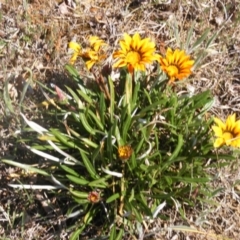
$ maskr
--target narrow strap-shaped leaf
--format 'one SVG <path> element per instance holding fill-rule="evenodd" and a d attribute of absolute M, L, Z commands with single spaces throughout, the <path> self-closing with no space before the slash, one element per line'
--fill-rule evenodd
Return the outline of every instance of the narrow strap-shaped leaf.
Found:
<path fill-rule="evenodd" d="M 79 175 L 76 171 L 69 167 L 65 165 L 61 164 L 60 167 L 61 168 L 68 173 L 74 176 L 78 177 Z"/>
<path fill-rule="evenodd" d="M 128 110 L 128 114 L 131 115 L 132 105 L 132 80 L 133 82 L 131 74 L 127 74 L 126 78 L 125 87 L 125 106 L 126 106 Z"/>
<path fill-rule="evenodd" d="M 75 197 L 80 198 L 87 199 L 89 194 L 90 193 L 77 191 L 75 190 L 69 189 L 70 193 L 74 195 Z"/>
<path fill-rule="evenodd" d="M 6 80 L 5 79 L 4 86 L 4 90 L 3 95 L 5 103 L 7 107 L 11 113 L 15 113 L 13 107 L 12 103 L 10 102 L 12 102 L 9 95 L 9 81 L 14 78 L 13 74 L 11 77 Z"/>
<path fill-rule="evenodd" d="M 108 133 L 107 140 L 107 150 L 109 158 L 109 162 L 112 162 L 113 160 L 113 143 L 112 145 L 113 137 L 115 135 L 113 135 L 117 126 L 117 121 L 118 120 L 114 119 L 113 125 L 110 129 Z"/>
<path fill-rule="evenodd" d="M 85 153 L 84 154 L 83 150 L 80 149 L 80 154 L 82 158 L 84 164 L 88 172 L 93 179 L 97 179 L 98 177 L 96 172 L 92 164 L 89 160 Z"/>
<path fill-rule="evenodd" d="M 73 182 L 80 185 L 86 185 L 90 182 L 85 179 L 81 178 L 80 177 L 67 174 L 66 177 Z"/>
<path fill-rule="evenodd" d="M 118 234 L 114 240 L 122 240 L 123 238 L 124 230 L 122 229 L 120 229 L 118 233 Z"/>
<path fill-rule="evenodd" d="M 210 28 L 207 28 L 201 36 L 201 37 L 198 38 L 195 42 L 192 47 L 192 50 L 196 48 L 206 39 L 208 34 L 210 30 Z"/>
<path fill-rule="evenodd" d="M 92 117 L 94 121 L 100 129 L 102 131 L 104 131 L 104 127 L 100 120 L 96 115 L 97 114 L 94 114 L 89 108 L 88 113 L 91 117 Z"/>
<path fill-rule="evenodd" d="M 110 231 L 110 233 L 109 240 L 116 240 L 116 227 L 117 226 L 113 225 Z"/>
<path fill-rule="evenodd" d="M 98 180 L 92 181 L 87 185 L 94 187 L 105 188 L 109 185 L 108 184 L 107 181 L 106 183 L 107 178 L 111 177 L 109 176 L 106 177 L 97 179 Z"/>
<path fill-rule="evenodd" d="M 172 161 L 173 159 L 177 157 L 182 147 L 184 142 L 183 139 L 183 137 L 180 133 L 178 136 L 178 143 L 174 151 L 170 157 L 168 161 Z"/>
<path fill-rule="evenodd" d="M 114 194 L 108 198 L 107 197 L 106 203 L 110 203 L 114 201 L 115 201 L 115 200 L 120 198 L 120 194 L 118 193 L 116 193 Z"/>
<path fill-rule="evenodd" d="M 80 108 L 82 104 L 80 99 L 74 91 L 70 88 L 69 89 L 66 85 L 66 87 L 71 95 L 72 95 L 73 98 L 77 104 L 79 108 Z"/>
<path fill-rule="evenodd" d="M 79 73 L 78 72 L 74 67 L 74 66 L 70 64 L 66 64 L 65 67 L 65 68 L 71 75 L 75 77 L 79 77 Z"/>
<path fill-rule="evenodd" d="M 209 178 L 205 178 L 201 177 L 202 178 L 196 177 L 191 178 L 189 177 L 185 177 L 171 176 L 172 179 L 182 182 L 191 183 L 205 183 L 209 182 Z"/>
<path fill-rule="evenodd" d="M 82 233 L 86 226 L 85 224 L 81 227 L 70 236 L 69 240 L 78 240 L 79 239 L 79 235 Z"/>
<path fill-rule="evenodd" d="M 135 84 L 132 97 L 132 110 L 136 107 L 139 94 L 140 85 L 140 81 L 137 81 Z"/>
<path fill-rule="evenodd" d="M 92 104 L 93 104 L 93 102 L 92 98 L 87 95 L 87 94 L 82 91 L 79 90 L 77 91 L 78 93 L 87 103 Z"/>
<path fill-rule="evenodd" d="M 106 106 L 105 97 L 104 99 L 104 94 L 101 92 L 99 104 L 99 113 L 98 111 L 101 121 L 101 122 L 104 126 L 105 122 Z"/>
<path fill-rule="evenodd" d="M 75 143 L 72 140 L 71 142 L 71 138 L 70 138 L 65 135 L 64 135 L 57 130 L 55 129 L 50 129 L 51 133 L 63 144 L 67 146 L 72 148 L 76 148 L 77 147 Z"/>
<path fill-rule="evenodd" d="M 3 159 L 0 161 L 8 164 L 11 165 L 24 169 L 28 171 L 30 171 L 40 174 L 44 176 L 50 176 L 50 174 L 43 170 L 33 167 L 30 165 L 19 163 L 18 162 L 6 159 Z"/>
<path fill-rule="evenodd" d="M 115 131 L 115 135 L 118 145 L 119 146 L 123 146 L 124 145 L 124 141 L 122 137 L 121 136 L 118 126 L 116 124 Z"/>
<path fill-rule="evenodd" d="M 91 135 L 95 135 L 96 132 L 95 131 L 90 125 L 87 120 L 84 113 L 79 113 L 79 115 L 81 122 L 83 125 L 86 131 L 88 131 Z"/>
<path fill-rule="evenodd" d="M 129 128 L 132 122 L 131 119 L 132 119 L 130 115 L 128 115 L 126 120 L 125 120 L 123 124 L 124 124 L 123 127 L 122 138 L 125 143 L 126 143 L 127 139 L 127 136 Z"/>
<path fill-rule="evenodd" d="M 19 105 L 22 106 L 23 101 L 26 95 L 26 93 L 29 88 L 30 86 L 31 88 L 30 83 L 29 81 L 28 81 L 24 83 L 24 86 L 22 91 L 20 100 Z"/>
<path fill-rule="evenodd" d="M 110 88 L 110 98 L 111 96 L 110 103 L 110 119 L 112 123 L 114 116 L 115 97 L 115 90 L 113 82 L 111 78 L 109 76 L 108 80 Z"/>
<path fill-rule="evenodd" d="M 186 52 L 190 54 L 189 50 L 190 40 L 192 39 L 193 35 L 194 24 L 191 24 L 191 26 L 189 30 L 188 31 L 186 40 L 185 45 L 185 50 L 188 51 Z"/>
<path fill-rule="evenodd" d="M 98 146 L 99 145 L 95 143 L 88 138 L 81 137 L 81 135 L 77 132 L 73 130 L 73 129 L 68 126 L 68 130 L 70 133 L 81 141 L 85 143 L 83 144 L 87 144 L 90 147 L 97 148 Z M 51 139 L 49 136 L 46 140 L 52 140 L 52 141 L 55 139 Z M 38 139 L 42 140 L 41 138 Z M 53 135 L 52 138 L 54 137 Z M 103 132 L 102 134 L 104 134 Z"/>

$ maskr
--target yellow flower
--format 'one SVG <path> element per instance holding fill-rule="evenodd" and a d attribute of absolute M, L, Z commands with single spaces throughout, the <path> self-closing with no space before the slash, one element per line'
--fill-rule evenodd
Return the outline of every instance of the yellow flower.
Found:
<path fill-rule="evenodd" d="M 220 146 L 225 145 L 235 147 L 240 147 L 240 120 L 236 121 L 236 114 L 232 114 L 234 115 L 229 115 L 226 121 L 226 123 L 224 123 L 218 118 L 214 118 L 214 121 L 217 125 L 212 126 L 212 128 L 215 134 L 216 138 L 214 145 L 215 148 L 222 147 Z"/>
<path fill-rule="evenodd" d="M 81 46 L 77 43 L 75 42 L 70 42 L 69 44 L 69 48 L 73 50 L 74 50 L 73 54 L 70 60 L 70 63 L 73 64 L 75 63 L 78 57 L 78 56 L 82 56 Z"/>
<path fill-rule="evenodd" d="M 118 148 L 118 154 L 120 159 L 123 160 L 127 160 L 131 157 L 133 150 L 131 147 L 132 146 L 127 145 L 126 146 L 122 146 Z"/>
<path fill-rule="evenodd" d="M 181 51 L 178 49 L 173 52 L 172 49 L 168 48 L 166 52 L 166 54 L 165 58 L 161 57 L 159 58 L 159 62 L 161 66 L 161 68 L 170 78 L 170 82 L 172 82 L 176 80 L 176 79 L 181 80 L 186 77 L 187 77 L 192 73 L 191 68 L 192 68 L 194 64 L 194 60 L 190 60 L 190 56 L 186 54 L 184 50 Z"/>
<path fill-rule="evenodd" d="M 107 45 L 105 42 L 98 37 L 96 36 L 91 36 L 89 39 L 90 44 L 90 48 L 89 48 L 83 53 L 82 57 L 85 58 L 87 67 L 89 71 L 91 69 L 93 65 L 102 61 L 107 57 L 102 47 Z"/>
<path fill-rule="evenodd" d="M 99 51 L 102 46 L 107 45 L 103 40 L 96 36 L 91 36 L 89 39 L 90 45 L 93 50 L 97 52 Z"/>
<path fill-rule="evenodd" d="M 139 33 L 135 33 L 132 37 L 125 33 L 124 35 L 124 39 L 119 42 L 121 49 L 122 50 L 116 51 L 113 54 L 113 58 L 118 58 L 118 61 L 112 67 L 117 68 L 127 66 L 130 73 L 133 73 L 134 69 L 137 70 L 145 71 L 146 70 L 145 65 L 152 62 L 160 57 L 158 54 L 155 54 L 155 43 L 151 42 L 149 38 L 141 39 Z"/>
<path fill-rule="evenodd" d="M 86 65 L 89 71 L 93 66 L 93 65 L 97 63 L 102 61 L 102 60 L 106 59 L 106 55 L 103 50 L 102 47 L 108 44 L 105 43 L 105 42 L 98 37 L 96 36 L 91 36 L 89 39 L 90 44 L 90 48 L 89 48 L 82 50 L 81 46 L 78 43 L 72 42 L 69 43 L 69 48 L 73 49 L 74 51 L 69 63 L 74 64 L 78 57 L 82 57 L 86 62 Z"/>

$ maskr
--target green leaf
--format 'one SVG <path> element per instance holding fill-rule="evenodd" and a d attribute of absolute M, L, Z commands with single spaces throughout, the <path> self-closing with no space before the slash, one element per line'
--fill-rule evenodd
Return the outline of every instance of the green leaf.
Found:
<path fill-rule="evenodd" d="M 19 163 L 18 162 L 6 159 L 1 159 L 1 162 L 7 163 L 7 164 L 11 165 L 24 169 L 28 171 L 34 172 L 40 174 L 44 176 L 49 176 L 47 177 L 51 176 L 50 174 L 45 171 L 38 168 L 33 167 L 30 165 Z"/>
<path fill-rule="evenodd" d="M 79 77 L 79 73 L 78 72 L 73 65 L 69 64 L 67 64 L 66 63 L 65 68 L 72 76 Z"/>
<path fill-rule="evenodd" d="M 138 206 L 138 204 L 135 204 L 133 205 L 134 202 L 130 202 L 132 203 L 128 203 L 132 205 L 132 212 L 135 217 L 136 217 L 137 221 L 141 223 L 142 222 L 142 218 L 141 213 L 139 210 L 140 209 L 134 208 Z"/>
<path fill-rule="evenodd" d="M 114 128 L 115 130 L 117 125 L 117 121 L 118 120 L 114 119 L 113 125 L 110 129 L 107 135 L 107 151 L 109 159 L 109 162 L 112 162 L 113 160 L 113 143 L 112 145 L 113 140 L 113 136 Z"/>
<path fill-rule="evenodd" d="M 144 138 L 140 138 L 140 139 L 136 148 L 135 149 L 136 154 L 138 154 L 141 149 L 142 149 L 143 143 L 145 143 L 145 139 Z"/>
<path fill-rule="evenodd" d="M 118 193 L 116 193 L 114 194 L 108 198 L 107 197 L 106 203 L 110 203 L 114 201 L 115 201 L 115 200 L 120 198 L 120 194 Z"/>
<path fill-rule="evenodd" d="M 176 158 L 181 150 L 182 147 L 184 142 L 183 140 L 183 136 L 184 135 L 180 134 L 178 136 L 178 143 L 174 151 L 171 155 L 169 159 L 167 160 L 170 161 L 171 161 Z"/>
<path fill-rule="evenodd" d="M 97 114 L 95 114 L 90 110 L 88 110 L 88 114 L 92 117 L 94 121 L 100 129 L 102 131 L 104 131 L 104 127 L 100 120 L 96 115 Z"/>
<path fill-rule="evenodd" d="M 131 73 L 127 74 L 125 82 L 125 91 L 124 106 L 126 106 L 128 110 L 128 114 L 131 115 L 132 109 L 132 82 L 133 80 L 131 74 L 129 74 Z"/>
<path fill-rule="evenodd" d="M 90 193 L 82 192 L 70 189 L 70 193 L 74 196 L 78 198 L 80 198 L 87 199 L 89 194 Z"/>
<path fill-rule="evenodd" d="M 72 234 L 71 235 L 69 239 L 70 240 L 78 240 L 79 239 L 79 235 L 82 233 L 86 226 L 85 223 L 83 226 Z"/>
<path fill-rule="evenodd" d="M 182 182 L 189 183 L 205 183 L 209 182 L 210 179 L 208 178 L 197 177 L 195 178 L 185 177 L 171 176 L 171 178 Z"/>
<path fill-rule="evenodd" d="M 92 128 L 89 124 L 85 116 L 85 113 L 79 113 L 79 115 L 81 122 L 83 125 L 86 131 L 90 133 L 91 135 L 95 135 L 96 134 L 95 129 Z"/>
<path fill-rule="evenodd" d="M 110 88 L 110 99 L 111 97 L 110 102 L 110 119 L 112 123 L 114 116 L 115 97 L 115 88 L 112 80 L 109 76 L 108 80 Z"/>
<path fill-rule="evenodd" d="M 81 141 L 85 143 L 83 144 L 85 144 L 90 147 L 97 148 L 98 148 L 98 145 L 90 140 L 89 138 L 80 138 Z"/>
<path fill-rule="evenodd" d="M 67 135 L 64 135 L 56 129 L 51 128 L 50 130 L 53 135 L 63 144 L 71 148 L 77 148 L 76 144 L 72 141 L 71 140 Z"/>
<path fill-rule="evenodd" d="M 67 89 L 72 96 L 76 103 L 78 107 L 79 109 L 82 104 L 80 99 L 74 91 L 70 88 L 66 86 Z"/>
<path fill-rule="evenodd" d="M 158 110 L 159 107 L 162 102 L 162 100 L 158 101 L 157 101 L 151 104 L 152 105 L 147 105 L 147 107 L 143 108 L 138 114 L 133 117 L 133 119 L 139 118 L 139 116 L 144 116 L 145 114 L 146 113 L 151 111 L 155 111 Z"/>
<path fill-rule="evenodd" d="M 140 200 L 139 201 L 141 205 L 141 209 L 144 211 L 147 216 L 152 216 L 152 214 L 151 210 L 148 206 L 148 205 L 147 201 L 142 192 L 140 192 L 140 197 L 136 199 Z"/>
<path fill-rule="evenodd" d="M 136 169 L 138 167 L 138 163 L 136 157 L 135 152 L 133 152 L 131 158 L 130 157 L 130 162 L 128 161 L 127 163 L 130 171 L 133 172 L 135 168 Z"/>
<path fill-rule="evenodd" d="M 23 101 L 26 95 L 26 93 L 29 87 L 32 87 L 30 85 L 30 81 L 28 81 L 24 83 L 24 87 L 22 91 L 20 101 L 19 100 L 19 105 L 22 106 Z M 31 73 L 30 75 L 32 75 Z"/>
<path fill-rule="evenodd" d="M 86 185 L 90 182 L 85 179 L 80 177 L 79 177 L 67 174 L 66 177 L 71 181 L 77 184 L 82 185 Z"/>
<path fill-rule="evenodd" d="M 188 51 L 190 43 L 191 38 L 192 40 L 193 33 L 194 25 L 192 22 L 191 27 L 192 28 L 188 29 L 187 36 L 185 44 L 185 48 L 188 53 Z"/>
<path fill-rule="evenodd" d="M 113 225 L 110 231 L 110 233 L 109 240 L 116 240 L 116 227 L 117 226 Z"/>
<path fill-rule="evenodd" d="M 173 182 L 172 179 L 172 177 L 170 176 L 164 175 L 163 177 L 166 181 L 169 187 L 170 186 L 171 186 Z"/>
<path fill-rule="evenodd" d="M 115 135 L 118 145 L 119 146 L 123 146 L 125 143 L 121 137 L 119 129 L 117 125 L 115 123 Z"/>
<path fill-rule="evenodd" d="M 77 90 L 78 94 L 88 103 L 91 105 L 93 105 L 93 101 L 91 97 L 90 97 L 82 91 L 81 90 Z"/>
<path fill-rule="evenodd" d="M 224 27 L 224 23 L 221 28 L 214 34 L 212 36 L 207 42 L 206 45 L 206 49 L 208 49 L 218 36 L 219 34 L 225 26 Z"/>
<path fill-rule="evenodd" d="M 93 218 L 95 214 L 94 213 L 93 208 L 91 208 L 84 217 L 84 222 L 85 224 L 89 224 Z"/>
<path fill-rule="evenodd" d="M 97 174 L 93 166 L 90 161 L 87 157 L 85 153 L 80 149 L 80 154 L 82 158 L 84 164 L 88 172 L 93 179 L 94 179 L 98 178 Z"/>
<path fill-rule="evenodd" d="M 98 179 L 89 183 L 88 185 L 92 187 L 101 188 L 106 188 L 108 185 L 107 181 L 106 183 L 107 178 L 109 178 L 112 176 L 106 176 L 108 177 L 100 178 Z"/>
<path fill-rule="evenodd" d="M 198 115 L 202 115 L 209 111 L 214 105 L 215 101 L 214 99 L 209 99 L 207 103 L 205 104 L 201 110 L 200 114 Z"/>
<path fill-rule="evenodd" d="M 4 91 L 3 93 L 4 101 L 8 109 L 11 113 L 15 113 L 14 108 L 13 110 L 13 106 L 11 102 L 12 102 L 9 95 L 9 81 L 15 78 L 14 77 L 13 75 L 11 76 L 7 79 L 5 80 L 4 85 Z"/>
<path fill-rule="evenodd" d="M 201 36 L 201 37 L 198 38 L 194 44 L 193 43 L 192 50 L 193 50 L 198 47 L 199 47 L 199 44 L 200 46 L 205 39 L 206 39 L 208 34 L 210 30 L 210 28 L 207 28 L 203 33 Z"/>
<path fill-rule="evenodd" d="M 207 155 L 208 158 L 217 159 L 217 160 L 221 159 L 228 160 L 236 160 L 236 157 L 232 155 L 228 154 L 216 154 L 214 155 Z"/>
<path fill-rule="evenodd" d="M 118 234 L 115 239 L 112 240 L 122 240 L 123 238 L 124 230 L 122 229 L 120 229 L 118 233 Z"/>
<path fill-rule="evenodd" d="M 196 109 L 201 108 L 208 102 L 209 102 L 210 99 L 211 101 L 210 96 L 210 91 L 208 90 L 206 91 L 205 91 L 192 97 L 193 98 L 191 98 L 193 102 L 194 100 L 194 108 Z"/>
<path fill-rule="evenodd" d="M 100 119 L 102 124 L 105 125 L 105 121 L 106 105 L 104 95 L 101 91 L 99 103 L 99 109 L 97 109 L 98 111 L 98 115 L 99 113 Z"/>
<path fill-rule="evenodd" d="M 132 99 L 132 110 L 136 107 L 139 95 L 140 85 L 140 81 L 138 81 L 135 83 Z"/>
<path fill-rule="evenodd" d="M 74 176 L 79 177 L 79 174 L 71 168 L 65 165 L 61 164 L 60 167 L 61 168 L 68 173 Z"/>
<path fill-rule="evenodd" d="M 126 144 L 127 140 L 127 135 L 129 130 L 129 126 L 130 128 L 132 121 L 131 123 L 132 118 L 131 115 L 128 115 L 126 120 L 124 121 L 123 126 L 122 138 L 124 143 Z"/>
<path fill-rule="evenodd" d="M 131 195 L 129 197 L 129 201 L 130 203 L 133 199 L 134 201 L 135 196 L 135 192 L 134 189 L 131 189 Z"/>
<path fill-rule="evenodd" d="M 82 205 L 84 206 L 89 204 L 89 200 L 88 199 L 80 198 L 76 197 L 72 195 L 72 198 L 77 204 Z"/>

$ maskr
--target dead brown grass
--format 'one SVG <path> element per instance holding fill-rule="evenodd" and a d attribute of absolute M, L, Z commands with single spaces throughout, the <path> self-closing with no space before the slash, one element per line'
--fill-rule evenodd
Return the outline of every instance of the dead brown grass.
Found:
<path fill-rule="evenodd" d="M 123 1 L 89 0 L 76 1 L 38 0 L 25 1 L 15 0 L 0 0 L 0 87 L 2 92 L 6 81 L 12 75 L 10 94 L 14 105 L 15 115 L 9 113 L 2 97 L 0 101 L 1 113 L 0 135 L 1 139 L 1 157 L 9 156 L 18 161 L 32 161 L 34 157 L 25 154 L 21 144 L 16 142 L 15 131 L 20 130 L 19 101 L 25 82 L 30 82 L 33 91 L 27 92 L 24 103 L 24 110 L 34 118 L 38 118 L 38 111 L 35 105 L 40 102 L 39 93 L 34 80 L 40 81 L 46 84 L 53 83 L 57 84 L 68 83 L 63 67 L 68 61 L 68 42 L 73 39 L 83 43 L 89 35 L 97 35 L 106 40 L 113 48 L 124 32 L 133 33 L 138 32 L 155 40 L 159 48 L 178 47 L 186 40 L 187 33 L 193 24 L 192 44 L 201 35 L 206 28 L 210 28 L 212 34 L 222 29 L 209 51 L 209 55 L 203 62 L 200 68 L 196 69 L 191 79 L 187 84 L 197 92 L 210 88 L 216 101 L 212 113 L 222 117 L 233 111 L 240 116 L 239 111 L 240 100 L 239 95 L 240 71 L 239 67 L 240 51 L 239 2 L 227 0 L 172 1 L 168 1 L 127 0 Z M 183 221 L 177 209 L 168 209 L 169 221 L 159 220 L 145 224 L 145 239 L 234 239 L 240 239 L 240 218 L 239 165 L 236 161 L 233 165 L 223 168 L 219 171 L 211 170 L 217 176 L 212 182 L 212 188 L 222 188 L 214 198 L 215 204 L 205 204 L 201 206 L 195 206 L 191 209 L 186 208 L 186 221 Z M 61 199 L 56 199 L 43 191 L 31 193 L 27 191 L 21 193 L 8 187 L 8 183 L 19 179 L 22 175 L 21 171 L 1 164 L 0 169 L 1 186 L 0 191 L 0 225 L 1 239 L 68 239 L 70 231 L 66 230 L 69 223 L 64 216 L 64 206 L 68 208 L 65 198 Z M 184 225 L 195 227 L 197 231 L 184 230 L 176 230 L 170 226 Z M 38 180 L 33 176 L 27 176 L 30 182 Z M 178 37 L 174 32 L 174 26 L 178 29 Z M 79 72 L 85 72 L 79 65 Z"/>

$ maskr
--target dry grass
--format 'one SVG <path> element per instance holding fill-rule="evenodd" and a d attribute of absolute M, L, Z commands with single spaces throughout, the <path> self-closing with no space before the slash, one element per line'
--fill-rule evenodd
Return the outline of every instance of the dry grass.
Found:
<path fill-rule="evenodd" d="M 96 0 L 69 1 L 39 0 L 24 1 L 16 0 L 0 0 L 0 66 L 1 96 L 0 103 L 1 116 L 0 121 L 1 153 L 2 157 L 10 156 L 17 161 L 27 162 L 32 161 L 39 162 L 30 155 L 26 155 L 23 145 L 17 142 L 15 132 L 20 129 L 21 123 L 19 113 L 21 109 L 19 103 L 24 86 L 27 82 L 32 86 L 24 98 L 22 110 L 34 119 L 39 118 L 39 111 L 36 107 L 42 97 L 34 81 L 38 80 L 48 85 L 52 83 L 59 85 L 69 83 L 63 67 L 69 61 L 68 50 L 68 42 L 73 39 L 84 44 L 89 35 L 96 35 L 104 39 L 112 46 L 116 45 L 123 32 L 131 33 L 138 32 L 155 40 L 159 48 L 163 49 L 168 46 L 179 47 L 185 43 L 188 31 L 193 25 L 193 33 L 190 41 L 191 45 L 208 27 L 210 31 L 209 36 L 219 31 L 219 35 L 209 49 L 209 54 L 198 69 L 196 69 L 188 85 L 197 92 L 210 88 L 216 100 L 212 113 L 222 117 L 233 111 L 240 116 L 239 111 L 240 100 L 239 95 L 240 70 L 239 66 L 240 54 L 240 23 L 239 2 L 229 0 L 168 1 L 171 4 L 165 4 L 166 1 L 134 0 L 116 1 Z M 191 209 L 187 208 L 185 214 L 187 220 L 183 221 L 177 209 L 169 209 L 166 213 L 170 216 L 168 221 L 158 220 L 153 222 L 145 223 L 145 239 L 240 239 L 240 208 L 239 165 L 237 161 L 230 166 L 224 167 L 219 171 L 211 169 L 216 177 L 212 182 L 212 188 L 222 188 L 210 203 L 199 206 L 195 206 Z M 9 188 L 7 184 L 18 180 L 24 174 L 18 169 L 14 169 L 4 165 L 0 165 L 0 235 L 0 239 L 68 239 L 70 231 L 66 229 L 72 222 L 63 215 L 68 207 L 67 198 L 56 199 L 50 194 L 43 191 L 37 192 L 22 192 Z M 14 114 L 8 111 L 3 97 L 4 83 L 11 77 L 9 93 L 13 102 Z M 192 226 L 198 230 L 192 232 L 188 229 L 178 231 L 175 227 L 181 225 Z M 35 176 L 24 176 L 30 182 L 41 181 Z M 79 70 L 84 75 L 84 71 L 80 65 Z"/>

